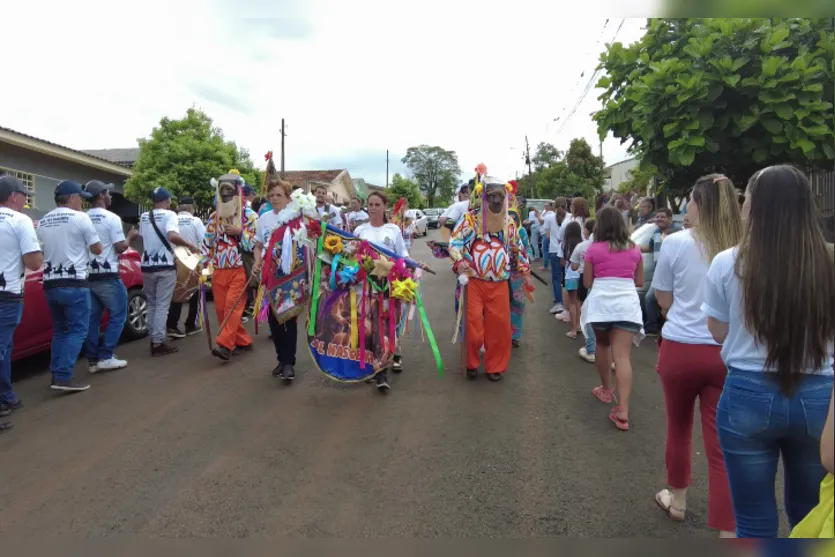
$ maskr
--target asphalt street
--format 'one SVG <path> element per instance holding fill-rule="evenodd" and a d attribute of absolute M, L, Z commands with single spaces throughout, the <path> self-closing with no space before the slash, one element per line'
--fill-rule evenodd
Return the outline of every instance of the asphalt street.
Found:
<path fill-rule="evenodd" d="M 16 390 L 26 405 L 12 416 L 16 428 L 0 436 L 0 532 L 34 535 L 193 537 L 237 538 L 304 537 L 712 537 L 706 526 L 706 465 L 697 425 L 693 445 L 693 480 L 686 523 L 672 523 L 654 502 L 654 494 L 664 486 L 664 418 L 662 392 L 654 368 L 657 347 L 649 338 L 632 353 L 635 379 L 630 432 L 619 432 L 607 418 L 608 408 L 590 394 L 597 382 L 595 369 L 577 356 L 582 341 L 565 337 L 567 327 L 548 314 L 551 298 L 547 288 L 537 283 L 536 305 L 528 306 L 521 347 L 516 349 L 504 382 L 468 381 L 460 374 L 459 347 L 451 344 L 453 276 L 446 263 L 432 258 L 423 238 L 413 244 L 413 258 L 429 263 L 439 274 L 424 276 L 425 304 L 444 359 L 444 374 L 439 379 L 429 346 L 416 333 L 403 339 L 404 373 L 391 376 L 392 392 L 383 396 L 367 384 L 343 386 L 332 382 L 312 366 L 304 338 L 300 338 L 296 383 L 288 386 L 270 376 L 276 357 L 263 325 L 253 351 L 224 365 L 211 357 L 202 334 L 178 341 L 179 354 L 151 360 L 147 340 L 119 346 L 118 355 L 130 362 L 125 370 L 90 377 L 90 391 L 64 396 L 49 390 L 48 357 L 36 357 L 15 364 Z M 86 362 L 78 361 L 76 376 L 87 380 Z"/>

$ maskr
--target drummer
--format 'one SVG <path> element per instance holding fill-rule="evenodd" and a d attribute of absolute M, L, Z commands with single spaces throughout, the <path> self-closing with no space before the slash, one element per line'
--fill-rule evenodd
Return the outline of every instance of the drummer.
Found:
<path fill-rule="evenodd" d="M 181 330 L 179 326 L 183 303 L 172 302 L 169 309 L 166 328 L 168 337 L 177 339 L 198 333 L 202 330 L 197 321 L 199 302 L 199 296 L 195 294 L 188 300 L 188 312 L 185 323 L 185 331 Z M 194 215 L 195 207 L 193 198 L 189 196 L 180 196 L 177 208 L 178 225 L 181 236 L 194 246 L 199 246 L 202 242 L 205 232 L 205 227 L 201 219 Z"/>
<path fill-rule="evenodd" d="M 387 199 L 383 193 L 374 191 L 368 195 L 367 204 L 369 221 L 359 226 L 353 233 L 359 238 L 371 242 L 388 249 L 400 257 L 405 257 L 409 256 L 400 228 L 396 224 L 387 223 L 385 215 Z M 379 391 L 386 392 L 391 388 L 388 382 L 387 370 L 383 370 L 375 375 L 376 386 Z M 402 370 L 402 364 L 398 346 L 395 351 L 392 371 L 399 374 Z"/>
<path fill-rule="evenodd" d="M 92 196 L 89 201 L 91 208 L 87 211 L 102 245 L 102 250 L 99 255 L 91 254 L 91 259 L 88 277 L 90 284 L 90 314 L 87 340 L 85 346 L 89 372 L 108 371 L 127 367 L 127 361 L 116 358 L 114 351 L 123 329 L 127 314 L 127 291 L 120 277 L 119 270 L 119 255 L 128 249 L 130 243 L 139 233 L 132 226 L 126 237 L 120 216 L 108 210 L 111 205 L 110 189 L 113 185 L 94 180 L 85 185 L 85 191 Z M 107 325 L 100 337 L 100 326 L 102 315 L 105 309 L 109 315 Z"/>

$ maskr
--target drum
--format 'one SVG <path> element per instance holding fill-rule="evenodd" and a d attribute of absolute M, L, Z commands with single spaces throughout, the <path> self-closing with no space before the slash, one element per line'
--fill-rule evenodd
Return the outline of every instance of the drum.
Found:
<path fill-rule="evenodd" d="M 180 246 L 174 246 L 176 277 L 176 283 L 172 299 L 172 303 L 183 303 L 188 301 L 197 290 L 199 285 L 200 273 L 199 264 L 201 258 L 199 254 L 191 253 L 187 248 Z"/>

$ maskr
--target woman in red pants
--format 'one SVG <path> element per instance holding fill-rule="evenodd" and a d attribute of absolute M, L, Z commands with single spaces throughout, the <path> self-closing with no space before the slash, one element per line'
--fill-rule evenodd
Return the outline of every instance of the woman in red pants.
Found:
<path fill-rule="evenodd" d="M 698 397 L 705 451 L 708 461 L 708 526 L 720 531 L 720 537 L 734 537 L 735 524 L 721 448 L 718 441 L 715 422 L 717 404 L 724 385 L 726 369 L 720 355 L 720 347 L 713 339 L 707 327 L 707 319 L 701 308 L 705 278 L 711 261 L 716 254 L 739 243 L 743 228 L 734 187 L 725 176 L 711 175 L 699 179 L 694 186 L 686 214 L 693 227 L 669 236 L 662 245 L 653 280 L 657 301 L 668 316 L 662 331 L 657 367 L 664 393 L 666 412 L 666 449 L 665 454 L 668 488 L 658 492 L 655 498 L 658 505 L 674 520 L 683 521 L 686 508 L 686 495 L 691 479 L 691 445 L 695 402 Z"/>

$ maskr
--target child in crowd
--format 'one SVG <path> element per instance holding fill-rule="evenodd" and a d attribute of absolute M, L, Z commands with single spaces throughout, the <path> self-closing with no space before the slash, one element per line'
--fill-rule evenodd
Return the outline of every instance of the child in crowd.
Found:
<path fill-rule="evenodd" d="M 642 311 L 636 288 L 642 286 L 644 281 L 641 252 L 630 239 L 627 225 L 620 211 L 613 207 L 605 207 L 596 215 L 595 240 L 586 252 L 583 278 L 586 288 L 590 289 L 581 320 L 581 325 L 591 324 L 595 334 L 597 346 L 596 363 L 602 384 L 592 390 L 592 394 L 600 401 L 608 404 L 613 401 L 610 372 L 613 359 L 617 369 L 616 378 L 618 404 L 610 409 L 609 418 L 619 430 L 628 431 L 629 427 L 628 411 L 632 385 L 631 344 L 644 336 Z"/>
<path fill-rule="evenodd" d="M 564 235 L 563 257 L 560 263 L 565 269 L 565 288 L 567 296 L 565 307 L 569 315 L 569 320 L 571 327 L 570 331 L 565 335 L 571 338 L 577 338 L 580 310 L 580 303 L 578 297 L 578 291 L 580 279 L 580 273 L 569 264 L 572 255 L 576 248 L 583 240 L 583 234 L 581 226 L 579 222 L 571 222 L 566 227 Z"/>
<path fill-rule="evenodd" d="M 595 227 L 595 219 L 587 219 L 585 223 L 583 232 L 584 236 L 584 240 L 576 246 L 570 256 L 569 261 L 572 270 L 579 274 L 578 288 L 577 292 L 578 304 L 582 305 L 585 301 L 588 295 L 588 290 L 585 286 L 583 281 L 584 265 L 584 258 L 586 252 L 593 242 L 593 235 Z M 585 337 L 585 346 L 580 348 L 579 353 L 580 357 L 590 363 L 595 363 L 595 355 L 596 345 L 594 332 L 589 324 L 582 331 Z"/>
<path fill-rule="evenodd" d="M 406 217 L 403 222 L 403 237 L 406 247 L 407 251 L 411 250 L 412 239 L 415 232 L 415 228 L 414 219 L 410 217 Z"/>

